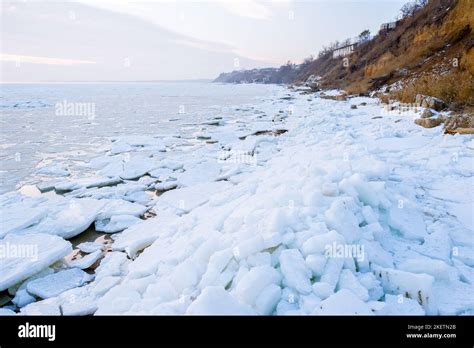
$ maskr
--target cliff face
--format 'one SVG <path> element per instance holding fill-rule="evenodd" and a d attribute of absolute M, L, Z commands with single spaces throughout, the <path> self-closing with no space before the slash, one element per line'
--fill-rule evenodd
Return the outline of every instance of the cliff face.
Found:
<path fill-rule="evenodd" d="M 473 80 L 474 68 L 474 0 L 429 0 L 425 6 L 400 21 L 393 23 L 394 27 L 381 31 L 370 40 L 359 43 L 350 55 L 334 58 L 332 52 L 327 52 L 314 61 L 293 67 L 291 74 L 288 70 L 280 71 L 283 67 L 270 73 L 265 80 L 266 83 L 290 83 L 302 84 L 317 77 L 319 86 L 323 88 L 341 88 L 351 93 L 365 93 L 383 86 L 397 83 L 403 87 L 392 91 L 399 100 L 412 103 L 417 93 L 430 94 L 446 100 L 450 103 L 474 105 L 474 84 Z M 234 76 L 234 81 L 242 81 L 242 71 Z"/>
<path fill-rule="evenodd" d="M 382 84 L 391 83 L 428 73 L 443 73 L 460 70 L 468 70 L 471 75 L 474 73 L 472 59 L 473 52 L 474 2 L 470 0 L 430 0 L 428 4 L 413 15 L 398 22 L 393 30 L 380 33 L 371 40 L 359 45 L 352 55 L 347 56 L 346 65 L 341 58 L 323 57 L 317 60 L 297 77 L 299 82 L 303 81 L 313 73 L 322 76 L 322 84 L 329 87 L 336 87 L 349 89 L 355 92 L 361 92 L 378 87 Z"/>
<path fill-rule="evenodd" d="M 273 84 L 292 83 L 296 80 L 301 67 L 288 64 L 277 68 L 270 68 L 247 70 L 239 70 L 228 73 L 221 73 L 218 78 L 214 80 L 214 82 L 235 83 L 263 83 L 267 84 L 271 83 Z"/>

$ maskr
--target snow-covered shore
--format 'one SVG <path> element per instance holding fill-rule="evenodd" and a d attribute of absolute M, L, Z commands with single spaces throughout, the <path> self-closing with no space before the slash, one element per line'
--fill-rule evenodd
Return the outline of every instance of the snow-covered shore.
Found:
<path fill-rule="evenodd" d="M 236 108 L 232 114 L 210 119 L 200 126 L 191 140 L 172 136 L 122 136 L 113 141 L 109 152 L 87 164 L 92 176 L 82 179 L 64 178 L 68 170 L 57 165 L 43 171 L 61 178 L 38 187 L 47 194 L 28 196 L 13 192 L 0 196 L 1 226 L 0 290 L 7 290 L 21 314 L 63 314 L 67 315 L 112 314 L 474 314 L 474 239 L 473 206 L 474 140 L 473 136 L 443 135 L 440 128 L 426 129 L 414 125 L 413 119 L 423 111 L 411 115 L 385 111 L 377 99 L 357 97 L 344 101 L 334 101 L 277 87 L 273 96 L 255 105 Z M 104 251 L 101 245 L 89 243 L 79 245 L 82 257 L 71 261 L 63 259 L 73 250 L 67 240 L 84 232 L 92 223 L 98 231 L 113 233 L 112 250 Z M 14 306 L 6 305 L 0 314 L 13 314 Z"/>

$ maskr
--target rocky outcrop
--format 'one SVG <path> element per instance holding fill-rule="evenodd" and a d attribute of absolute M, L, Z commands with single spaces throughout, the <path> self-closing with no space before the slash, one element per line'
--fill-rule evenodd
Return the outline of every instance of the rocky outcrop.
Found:
<path fill-rule="evenodd" d="M 438 116 L 429 109 L 426 109 L 421 115 L 421 117 L 415 120 L 415 124 L 419 125 L 425 128 L 433 128 L 438 126 L 444 123 L 444 129 L 445 133 L 450 134 L 474 134 L 474 114 L 457 114 L 449 116 L 439 115 Z"/>
<path fill-rule="evenodd" d="M 447 120 L 445 115 L 438 114 L 437 112 L 430 108 L 427 108 L 421 113 L 420 118 L 414 120 L 415 124 L 419 125 L 425 128 L 432 128 L 436 127 L 440 125 Z M 417 97 L 417 105 L 421 105 L 418 102 L 419 101 L 425 96 L 418 95 L 421 97 Z M 433 105 L 433 103 L 430 104 Z"/>
<path fill-rule="evenodd" d="M 319 91 L 321 88 L 320 82 L 321 78 L 320 76 L 312 75 L 308 77 L 304 83 L 305 86 L 310 87 L 313 92 Z"/>
<path fill-rule="evenodd" d="M 320 97 L 320 98 L 325 99 L 329 99 L 339 101 L 346 101 L 347 99 L 347 93 L 344 92 L 340 94 L 334 95 L 327 95 L 323 93 L 325 92 L 321 92 Z"/>
<path fill-rule="evenodd" d="M 416 97 L 415 102 L 416 104 L 421 106 L 422 107 L 433 109 L 437 111 L 439 111 L 443 110 L 447 108 L 447 104 L 443 101 L 440 99 L 434 97 L 422 95 L 423 94 L 417 94 Z"/>
<path fill-rule="evenodd" d="M 433 128 L 438 126 L 444 122 L 444 119 L 441 117 L 437 118 L 419 118 L 414 121 L 415 123 L 416 124 L 421 126 L 425 128 Z"/>
<path fill-rule="evenodd" d="M 444 127 L 445 133 L 452 134 L 474 134 L 474 114 L 460 114 L 456 115 L 453 115 L 447 118 Z"/>
<path fill-rule="evenodd" d="M 430 118 L 436 114 L 430 109 L 425 109 L 422 113 L 420 117 L 424 119 L 429 118 Z"/>

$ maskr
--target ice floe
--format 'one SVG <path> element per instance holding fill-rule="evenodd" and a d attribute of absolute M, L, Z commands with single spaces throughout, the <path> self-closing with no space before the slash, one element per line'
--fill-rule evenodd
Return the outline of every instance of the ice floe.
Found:
<path fill-rule="evenodd" d="M 54 235 L 42 234 L 30 234 L 26 235 L 7 235 L 4 239 L 0 240 L 0 247 L 3 254 L 0 260 L 0 272 L 2 275 L 0 279 L 0 290 L 4 290 L 39 272 L 54 263 L 60 260 L 72 251 L 71 244 L 60 237 Z"/>
<path fill-rule="evenodd" d="M 411 117 L 387 114 L 380 119 L 371 119 L 382 111 L 377 99 L 354 97 L 351 103 L 366 103 L 352 110 L 347 102 L 312 98 L 277 87 L 273 96 L 253 106 L 235 108 L 218 118 L 186 124 L 173 135 L 125 135 L 114 139 L 108 152 L 83 165 L 90 172 L 87 177 L 78 178 L 62 164 L 48 164 L 37 171 L 42 176 L 60 176 L 38 184 L 39 196 L 31 197 L 18 192 L 0 196 L 0 246 L 6 250 L 13 245 L 35 244 L 39 251 L 34 259 L 8 257 L 0 260 L 0 290 L 7 290 L 13 298 L 11 307 L 23 314 L 59 315 L 149 314 L 232 315 L 271 314 L 340 315 L 411 315 L 464 314 L 473 312 L 474 266 L 472 232 L 472 198 L 466 188 L 472 186 L 473 137 L 444 135 L 441 130 L 416 127 Z M 65 239 L 80 237 L 89 227 L 111 234 L 111 246 L 81 240 L 75 257 L 63 259 L 73 250 Z M 342 91 L 327 91 L 325 96 L 340 96 Z M 5 306 L 0 315 L 14 314 Z"/>
<path fill-rule="evenodd" d="M 78 287 L 93 279 L 93 276 L 86 273 L 78 268 L 70 268 L 72 269 L 63 270 L 58 272 L 32 281 L 28 283 L 27 288 L 28 293 L 39 297 L 45 299 L 56 296 L 67 290 Z"/>

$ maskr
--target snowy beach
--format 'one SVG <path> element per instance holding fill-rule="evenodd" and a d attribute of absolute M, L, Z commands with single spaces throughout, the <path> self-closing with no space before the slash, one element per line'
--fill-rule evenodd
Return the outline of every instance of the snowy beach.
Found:
<path fill-rule="evenodd" d="M 252 102 L 233 107 L 227 106 L 159 134 L 119 133 L 98 148 L 94 156 L 80 164 L 80 175 L 71 175 L 66 153 L 62 163 L 48 162 L 37 169 L 43 181 L 0 196 L 0 268 L 1 314 L 40 315 L 172 314 L 291 315 L 474 315 L 474 194 L 474 137 L 470 135 L 445 135 L 440 127 L 426 129 L 413 124 L 424 108 L 401 113 L 397 108 L 389 111 L 376 98 L 354 97 L 338 101 L 281 86 L 272 86 L 266 95 Z M 91 229 L 108 235 L 73 245 L 70 241 Z"/>

